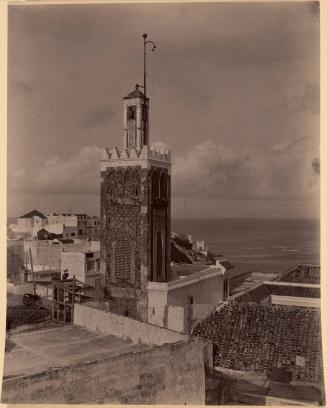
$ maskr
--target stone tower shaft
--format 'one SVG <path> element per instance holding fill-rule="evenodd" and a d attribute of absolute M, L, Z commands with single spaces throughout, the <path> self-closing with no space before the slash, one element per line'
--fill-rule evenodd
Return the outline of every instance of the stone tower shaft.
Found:
<path fill-rule="evenodd" d="M 124 98 L 124 149 L 104 149 L 101 164 L 101 263 L 105 276 L 110 310 L 115 313 L 127 315 L 143 321 L 148 321 L 148 282 L 167 282 L 171 279 L 170 272 L 171 246 L 170 239 L 171 217 L 171 164 L 169 151 L 159 151 L 148 146 L 148 137 L 144 133 L 143 106 L 144 100 L 143 95 L 137 87 L 131 94 Z M 147 99 L 147 113 L 149 106 L 149 100 Z"/>

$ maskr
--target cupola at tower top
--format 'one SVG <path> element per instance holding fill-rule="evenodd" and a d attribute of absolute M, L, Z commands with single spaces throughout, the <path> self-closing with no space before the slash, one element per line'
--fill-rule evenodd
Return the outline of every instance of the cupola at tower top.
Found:
<path fill-rule="evenodd" d="M 135 87 L 135 89 L 122 99 L 127 99 L 142 98 L 144 101 L 145 96 L 144 94 L 140 89 L 140 85 L 136 84 Z M 147 100 L 150 100 L 148 99 L 150 98 L 146 97 Z"/>
<path fill-rule="evenodd" d="M 137 85 L 133 91 L 123 98 L 124 110 L 124 149 L 131 150 L 129 149 L 134 149 L 141 151 L 143 146 L 149 144 L 149 100 L 140 89 L 140 85 Z"/>

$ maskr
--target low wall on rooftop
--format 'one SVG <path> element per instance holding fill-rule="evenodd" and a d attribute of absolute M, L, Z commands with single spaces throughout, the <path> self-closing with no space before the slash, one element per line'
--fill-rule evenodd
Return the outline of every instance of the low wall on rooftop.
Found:
<path fill-rule="evenodd" d="M 29 283 L 25 283 L 16 285 L 9 283 L 7 283 L 7 292 L 14 295 L 23 295 L 26 293 L 33 293 L 33 285 L 30 281 Z"/>
<path fill-rule="evenodd" d="M 104 356 L 101 360 L 79 363 L 56 369 L 50 369 L 39 373 L 13 378 L 4 379 L 2 387 L 2 403 L 85 404 L 179 404 L 205 405 L 205 379 L 203 342 L 197 340 L 193 341 L 168 344 L 146 350 L 129 352 L 115 356 Z"/>
<path fill-rule="evenodd" d="M 161 345 L 167 343 L 171 343 L 188 340 L 189 336 L 148 323 L 143 322 L 123 316 L 108 312 L 104 310 L 98 309 L 81 304 L 75 304 L 74 315 L 74 324 L 84 327 L 90 330 L 96 331 L 100 333 L 115 335 L 115 336 L 130 340 L 134 343 L 140 343 L 154 345 Z"/>
<path fill-rule="evenodd" d="M 303 307 L 320 308 L 320 299 L 314 298 L 297 297 L 293 296 L 285 296 L 271 295 L 271 304 L 273 305 L 277 305 L 296 306 Z"/>

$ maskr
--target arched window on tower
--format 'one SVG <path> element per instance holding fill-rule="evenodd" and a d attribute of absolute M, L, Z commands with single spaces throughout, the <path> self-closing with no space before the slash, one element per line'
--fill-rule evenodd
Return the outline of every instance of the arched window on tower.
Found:
<path fill-rule="evenodd" d="M 132 106 L 128 106 L 128 110 L 127 115 L 128 115 L 127 119 L 129 120 L 130 119 L 136 119 L 136 106 L 134 105 L 130 105 Z"/>
<path fill-rule="evenodd" d="M 160 177 L 157 171 L 153 171 L 155 172 L 152 175 L 152 197 L 154 198 L 158 198 L 159 196 L 160 181 Z"/>
<path fill-rule="evenodd" d="M 164 264 L 164 252 L 162 234 L 159 230 L 156 235 L 156 267 L 155 271 L 156 275 L 156 281 L 165 281 Z"/>
<path fill-rule="evenodd" d="M 136 105 L 132 105 L 127 107 L 127 148 L 131 149 L 132 148 L 136 148 Z"/>
<path fill-rule="evenodd" d="M 168 195 L 167 188 L 167 177 L 165 173 L 163 172 L 160 177 L 160 198 L 162 198 L 166 199 Z"/>

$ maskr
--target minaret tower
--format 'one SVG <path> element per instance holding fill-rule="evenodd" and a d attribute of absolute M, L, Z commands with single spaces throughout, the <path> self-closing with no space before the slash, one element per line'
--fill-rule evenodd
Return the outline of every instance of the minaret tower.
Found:
<path fill-rule="evenodd" d="M 152 282 L 168 282 L 170 277 L 171 177 L 170 151 L 157 151 L 149 146 L 149 100 L 146 96 L 146 81 L 143 86 L 139 85 L 123 99 L 124 124 L 123 149 L 104 149 L 101 164 L 101 262 L 105 277 L 110 311 L 144 321 L 148 321 L 148 289 Z M 155 46 L 144 33 L 144 51 L 148 42 Z M 140 89 L 144 88 L 144 94 Z"/>

